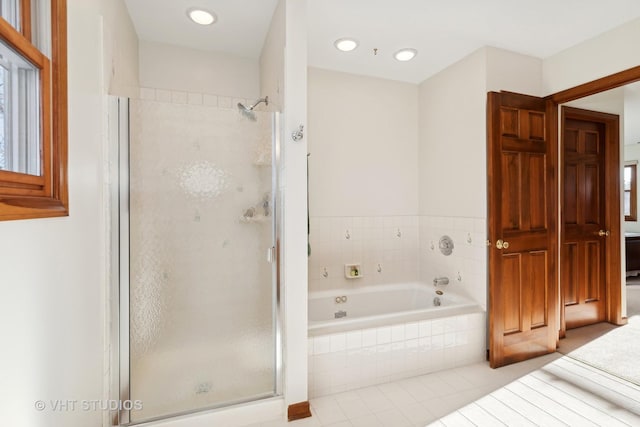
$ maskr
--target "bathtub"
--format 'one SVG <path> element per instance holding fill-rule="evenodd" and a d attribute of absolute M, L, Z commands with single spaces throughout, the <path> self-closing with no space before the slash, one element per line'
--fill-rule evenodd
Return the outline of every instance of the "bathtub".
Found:
<path fill-rule="evenodd" d="M 443 288 L 443 295 L 437 295 L 434 286 L 420 283 L 401 284 L 372 286 L 353 290 L 310 292 L 308 312 L 309 322 L 308 330 L 310 337 L 324 334 L 398 323 L 439 318 L 455 315 L 483 311 L 474 301 Z M 441 305 L 435 305 L 436 298 Z"/>
<path fill-rule="evenodd" d="M 462 366 L 483 361 L 486 353 L 486 312 L 474 302 L 445 288 L 443 295 L 437 295 L 433 286 L 419 283 L 405 284 L 382 285 L 346 290 L 313 292 L 309 293 L 308 360 L 309 373 L 308 380 L 310 397 L 332 394 Z M 434 297 L 440 297 L 441 306 L 434 306 Z"/>

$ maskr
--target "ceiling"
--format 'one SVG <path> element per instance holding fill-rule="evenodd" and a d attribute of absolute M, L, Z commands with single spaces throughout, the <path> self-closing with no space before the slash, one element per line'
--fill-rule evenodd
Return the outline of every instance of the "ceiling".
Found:
<path fill-rule="evenodd" d="M 139 38 L 143 40 L 160 42 L 202 50 L 225 52 L 248 58 L 258 58 L 260 54 L 278 0 L 125 0 Z M 214 25 L 202 26 L 194 24 L 187 16 L 187 10 L 193 7 L 203 8 L 216 14 L 219 20 Z"/>
<path fill-rule="evenodd" d="M 537 0 L 533 1 L 497 0 L 308 0 L 308 58 L 310 66 L 415 83 L 420 82 L 483 46 L 489 45 L 541 58 L 547 57 L 640 16 L 640 0 Z M 125 0 L 140 38 L 200 49 L 226 52 L 245 57 L 258 58 L 278 0 Z M 186 8 L 200 6 L 215 12 L 220 21 L 207 27 L 196 26 L 186 18 Z M 339 52 L 332 43 L 340 37 L 353 37 L 360 42 L 359 48 L 349 53 Z M 393 60 L 393 53 L 403 47 L 414 47 L 419 52 L 414 60 L 403 63 Z"/>

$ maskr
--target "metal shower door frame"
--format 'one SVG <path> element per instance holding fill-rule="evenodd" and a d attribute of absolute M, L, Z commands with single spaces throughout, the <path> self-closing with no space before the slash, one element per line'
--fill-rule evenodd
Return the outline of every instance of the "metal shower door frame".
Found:
<path fill-rule="evenodd" d="M 130 98 L 108 96 L 108 143 L 109 182 L 110 252 L 109 256 L 110 288 L 108 294 L 108 302 L 110 347 L 109 362 L 110 380 L 108 394 L 110 401 L 127 402 L 131 402 L 130 385 L 130 264 L 129 220 L 130 216 L 129 180 L 130 166 L 129 152 L 130 136 Z M 274 395 L 267 398 L 248 401 L 260 401 L 282 395 L 283 385 L 283 333 L 282 329 L 283 319 L 281 293 L 281 240 L 283 225 L 281 189 L 279 178 L 281 167 L 281 118 L 279 112 L 272 112 L 272 195 L 271 199 L 272 213 L 272 245 L 268 254 L 276 253 L 272 260 L 272 294 L 274 345 Z M 108 412 L 109 425 L 116 426 L 139 424 L 132 423 L 130 411 L 123 407 Z M 220 410 L 221 406 L 199 408 L 173 415 L 144 420 L 140 424 L 214 410 Z"/>

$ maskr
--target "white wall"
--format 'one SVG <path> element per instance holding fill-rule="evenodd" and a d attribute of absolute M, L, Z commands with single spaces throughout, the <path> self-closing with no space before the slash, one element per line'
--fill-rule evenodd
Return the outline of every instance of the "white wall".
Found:
<path fill-rule="evenodd" d="M 313 217 L 355 216 L 416 215 L 418 210 L 418 134 L 417 130 L 418 112 L 418 94 L 417 85 L 314 68 L 309 68 L 309 124 L 310 212 Z"/>
<path fill-rule="evenodd" d="M 259 65 L 260 67 L 260 97 L 269 96 L 270 103 L 269 108 L 272 111 L 282 111 L 284 100 L 284 60 L 285 36 L 285 0 L 280 0 L 277 5 L 273 15 L 269 29 L 261 52 Z"/>
<path fill-rule="evenodd" d="M 99 411 L 52 411 L 49 400 L 64 399 L 103 399 L 103 352 L 106 278 L 105 265 L 105 214 L 102 203 L 104 95 L 108 87 L 125 91 L 136 86 L 135 36 L 123 3 L 119 0 L 68 0 L 69 137 L 69 176 L 70 216 L 65 218 L 1 222 L 0 231 L 4 245 L 0 245 L 0 270 L 2 274 L 2 293 L 0 299 L 0 334 L 3 338 L 2 363 L 0 370 L 0 408 L 3 414 L 2 425 L 37 427 L 41 426 L 96 427 L 101 426 L 103 414 Z M 106 40 L 117 55 L 103 57 L 103 25 Z M 41 412 L 34 410 L 35 400 L 44 400 L 49 408 Z M 102 72 L 114 63 L 118 71 L 113 78 Z"/>
<path fill-rule="evenodd" d="M 638 49 L 637 42 L 640 38 L 640 19 L 636 19 L 594 38 L 567 49 L 543 60 L 543 93 L 547 95 L 621 71 L 631 68 L 640 64 L 640 49 Z"/>
<path fill-rule="evenodd" d="M 624 145 L 635 145 L 640 143 L 640 82 L 624 86 L 624 108 L 625 114 L 628 119 L 624 123 Z"/>
<path fill-rule="evenodd" d="M 110 1 L 101 0 L 104 19 L 103 35 L 104 49 L 104 75 L 108 82 L 107 87 L 109 94 L 130 97 L 138 96 L 139 80 L 139 43 L 137 35 L 128 14 L 126 6 L 122 0 Z"/>
<path fill-rule="evenodd" d="M 218 52 L 211 52 L 198 50 L 141 40 L 139 46 L 139 56 L 140 86 L 151 88 L 220 95 L 252 99 L 258 98 L 260 79 L 258 61 Z"/>
<path fill-rule="evenodd" d="M 300 125 L 307 126 L 307 0 L 285 0 L 285 32 L 286 36 L 284 56 L 284 117 L 282 141 L 283 161 L 281 188 L 281 198 L 283 202 L 284 228 L 283 244 L 284 250 L 282 257 L 285 317 L 285 340 L 284 355 L 285 377 L 284 382 L 286 403 L 290 404 L 307 401 L 308 396 L 307 377 L 307 327 L 308 323 L 307 310 L 308 299 L 307 278 L 307 208 L 306 204 L 307 188 L 306 184 L 307 168 L 307 137 L 295 143 L 290 136 Z"/>
<path fill-rule="evenodd" d="M 499 91 L 503 90 L 536 96 L 542 96 L 542 60 L 529 56 L 505 50 L 492 47 L 484 47 L 487 56 L 486 91 Z"/>
<path fill-rule="evenodd" d="M 624 140 L 623 125 L 622 120 L 625 114 L 625 89 L 622 87 L 603 92 L 579 99 L 563 104 L 563 106 L 567 106 L 584 109 L 592 110 L 606 113 L 619 115 L 621 119 L 621 128 L 620 139 L 622 144 Z"/>
<path fill-rule="evenodd" d="M 419 191 L 420 215 L 447 216 L 486 217 L 486 142 L 485 127 L 487 58 L 485 49 L 481 49 L 423 82 L 419 88 L 420 115 L 419 120 Z"/>

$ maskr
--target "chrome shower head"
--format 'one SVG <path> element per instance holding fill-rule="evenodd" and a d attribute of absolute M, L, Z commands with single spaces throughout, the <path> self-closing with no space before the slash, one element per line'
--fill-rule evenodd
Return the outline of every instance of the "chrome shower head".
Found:
<path fill-rule="evenodd" d="M 238 108 L 243 115 L 253 121 L 257 120 L 256 119 L 255 115 L 253 112 L 254 108 L 258 105 L 263 102 L 268 106 L 269 102 L 269 100 L 268 96 L 265 97 L 258 100 L 252 105 L 248 107 L 241 103 L 237 104 Z"/>

